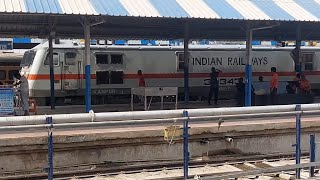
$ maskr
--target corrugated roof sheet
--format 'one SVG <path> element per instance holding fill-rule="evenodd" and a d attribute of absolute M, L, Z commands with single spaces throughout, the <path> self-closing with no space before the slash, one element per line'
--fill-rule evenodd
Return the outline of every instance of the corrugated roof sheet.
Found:
<path fill-rule="evenodd" d="M 10 13 L 14 12 L 31 13 L 73 14 L 90 15 L 128 16 L 153 17 L 190 18 L 234 19 L 261 20 L 305 21 L 320 21 L 320 0 L 0 0 L 0 12 Z"/>

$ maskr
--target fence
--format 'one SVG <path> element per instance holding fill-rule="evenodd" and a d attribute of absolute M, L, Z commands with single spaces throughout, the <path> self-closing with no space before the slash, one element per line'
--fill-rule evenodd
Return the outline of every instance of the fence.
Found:
<path fill-rule="evenodd" d="M 320 156 L 314 155 L 316 154 L 314 138 L 310 140 L 311 145 L 310 156 L 312 161 L 310 164 L 304 165 L 299 165 L 301 152 L 300 142 L 301 132 L 301 114 L 320 114 L 320 104 L 312 104 L 310 105 L 294 105 L 278 106 L 256 107 L 231 108 L 184 110 L 138 112 L 108 113 L 96 113 L 92 112 L 83 114 L 53 115 L 49 117 L 41 116 L 15 117 L 16 118 L 7 117 L 0 119 L 0 131 L 8 131 L 13 130 L 15 131 L 33 129 L 48 129 L 48 179 L 53 179 L 53 151 L 53 128 L 64 128 L 103 127 L 126 126 L 166 123 L 183 123 L 183 139 L 184 179 L 188 178 L 189 149 L 188 144 L 188 140 L 189 136 L 188 132 L 189 126 L 189 122 L 202 121 L 220 121 L 222 117 L 224 121 L 241 118 L 280 116 L 296 115 L 296 166 L 289 167 L 295 169 L 297 178 L 300 178 L 300 168 L 305 167 L 310 167 L 310 176 L 314 176 L 314 166 L 320 165 L 319 163 L 312 163 Z M 281 171 L 285 167 L 280 167 L 277 169 L 266 169 L 266 172 L 276 171 L 277 170 Z M 254 171 L 250 173 L 264 173 L 261 171 Z M 213 179 L 220 178 L 223 176 L 213 177 Z M 238 177 L 244 175 L 240 173 Z M 235 177 L 234 174 L 229 177 Z"/>

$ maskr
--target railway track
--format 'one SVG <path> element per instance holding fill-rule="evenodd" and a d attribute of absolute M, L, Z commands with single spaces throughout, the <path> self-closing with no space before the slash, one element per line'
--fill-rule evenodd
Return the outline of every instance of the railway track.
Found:
<path fill-rule="evenodd" d="M 155 161 L 146 161 L 124 162 L 108 162 L 93 164 L 86 164 L 70 167 L 59 167 L 54 169 L 54 178 L 62 180 L 75 178 L 80 179 L 89 179 L 98 176 L 102 178 L 105 177 L 116 177 L 120 174 L 123 176 L 129 175 L 127 176 L 143 173 L 168 172 L 172 171 L 179 175 L 172 177 L 165 177 L 165 179 L 181 179 L 181 174 L 177 173 L 182 170 L 182 160 L 159 160 Z M 190 161 L 190 170 L 193 171 L 197 169 L 210 168 L 214 171 L 214 167 L 222 167 L 226 166 L 237 171 L 237 169 L 244 171 L 254 169 L 254 167 L 259 168 L 272 167 L 269 163 L 284 161 L 293 161 L 295 157 L 291 154 L 280 154 L 258 155 L 232 154 L 227 155 L 221 155 L 213 157 L 195 158 Z M 0 179 L 47 179 L 47 174 L 44 168 L 43 170 L 38 170 L 26 172 L 6 172 L 1 174 Z M 302 154 L 304 155 L 302 159 L 307 160 L 307 154 Z M 205 175 L 204 173 L 198 173 L 201 177 Z M 163 179 L 160 177 L 156 177 L 153 179 Z M 207 173 L 207 175 L 212 175 L 212 173 Z M 221 174 L 222 172 L 213 174 Z"/>

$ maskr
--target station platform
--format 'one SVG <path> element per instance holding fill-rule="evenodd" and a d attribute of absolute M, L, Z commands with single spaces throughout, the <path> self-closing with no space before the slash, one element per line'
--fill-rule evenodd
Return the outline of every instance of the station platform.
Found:
<path fill-rule="evenodd" d="M 164 128 L 174 124 L 160 124 L 162 125 L 131 127 L 122 127 L 108 128 L 104 127 L 98 128 L 74 129 L 54 129 L 53 134 L 54 138 L 54 163 L 55 169 L 79 166 L 91 164 L 98 164 L 113 165 L 119 163 L 124 163 L 155 160 L 159 161 L 164 160 L 182 160 L 182 140 L 175 140 L 170 143 L 164 140 Z M 227 151 L 242 154 L 265 154 L 288 153 L 294 153 L 295 149 L 292 145 L 295 144 L 295 116 L 283 118 L 253 119 L 234 122 L 223 122 L 220 127 L 216 122 L 208 123 L 191 123 L 189 133 L 190 135 L 189 144 L 191 159 L 202 157 L 208 155 L 217 155 L 222 154 Z M 47 166 L 47 138 L 48 133 L 46 130 L 42 131 L 37 131 L 30 129 L 30 132 L 18 132 L 2 133 L 0 137 L 0 173 L 12 172 L 35 171 L 42 172 L 43 168 Z M 305 152 L 309 150 L 309 135 L 314 134 L 319 137 L 320 135 L 320 118 L 316 116 L 302 117 L 302 135 L 301 139 L 302 147 L 302 151 Z"/>
<path fill-rule="evenodd" d="M 49 106 L 38 106 L 37 109 L 37 114 L 39 115 L 50 114 L 65 114 L 80 113 L 84 113 L 85 111 L 85 106 L 83 105 L 67 105 L 63 106 L 56 106 L 55 110 L 51 110 Z M 230 107 L 235 107 L 236 105 L 236 101 L 234 100 L 222 100 L 221 102 L 220 100 L 218 105 L 208 105 L 208 103 L 204 101 L 193 101 L 186 104 L 183 102 L 179 102 L 178 105 L 178 109 L 190 109 L 209 108 Z M 92 110 L 95 112 L 116 112 L 131 111 L 131 105 L 129 104 L 107 104 L 103 105 L 92 105 Z M 164 110 L 175 109 L 175 103 L 173 102 L 166 102 L 168 103 L 164 103 Z M 159 103 L 152 103 L 150 107 L 150 110 L 160 110 L 161 108 L 161 104 Z M 135 104 L 134 107 L 134 111 L 144 111 L 144 107 L 143 104 Z"/>
<path fill-rule="evenodd" d="M 55 110 L 51 110 L 49 106 L 37 106 L 37 114 L 39 115 L 52 114 L 65 114 L 80 113 L 84 113 L 85 111 L 85 106 L 83 105 L 66 105 L 64 106 L 56 106 Z M 187 104 L 183 102 L 179 102 L 178 105 L 178 109 L 191 109 L 208 108 L 231 107 L 235 107 L 237 106 L 237 102 L 233 99 L 234 100 L 220 100 L 217 105 L 208 105 L 207 101 L 192 101 Z M 131 111 L 131 107 L 130 104 L 107 104 L 103 105 L 92 105 L 92 108 L 94 112 L 116 112 Z M 165 103 L 164 104 L 164 110 L 176 109 L 175 108 L 175 103 L 173 102 L 167 102 Z M 161 108 L 161 104 L 159 103 L 152 103 L 150 107 L 150 110 L 160 110 Z M 135 104 L 134 107 L 134 111 L 142 111 L 145 109 L 144 108 L 143 104 Z M 316 101 L 313 103 L 320 103 L 320 97 L 315 97 L 314 101 Z"/>

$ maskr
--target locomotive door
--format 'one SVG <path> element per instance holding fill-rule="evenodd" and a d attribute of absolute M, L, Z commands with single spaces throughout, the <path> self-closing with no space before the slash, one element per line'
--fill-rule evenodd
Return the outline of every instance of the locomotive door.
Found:
<path fill-rule="evenodd" d="M 61 79 L 57 78 L 57 76 L 60 72 L 59 71 L 61 68 L 61 63 L 60 65 L 61 58 L 63 53 L 62 52 L 58 50 L 54 50 L 53 54 L 53 58 L 54 74 L 55 74 L 54 79 L 54 88 L 55 90 L 60 89 L 61 85 Z M 50 67 L 49 54 L 50 53 L 48 53 L 46 58 L 44 62 L 44 67 L 48 70 L 45 72 L 49 72 Z"/>
<path fill-rule="evenodd" d="M 63 57 L 61 63 L 61 88 L 63 90 L 74 90 L 79 88 L 80 79 L 81 79 L 79 72 L 79 66 L 77 60 L 78 59 L 82 59 L 78 56 L 80 56 L 79 52 L 78 52 L 75 50 L 69 50 L 64 52 Z"/>

